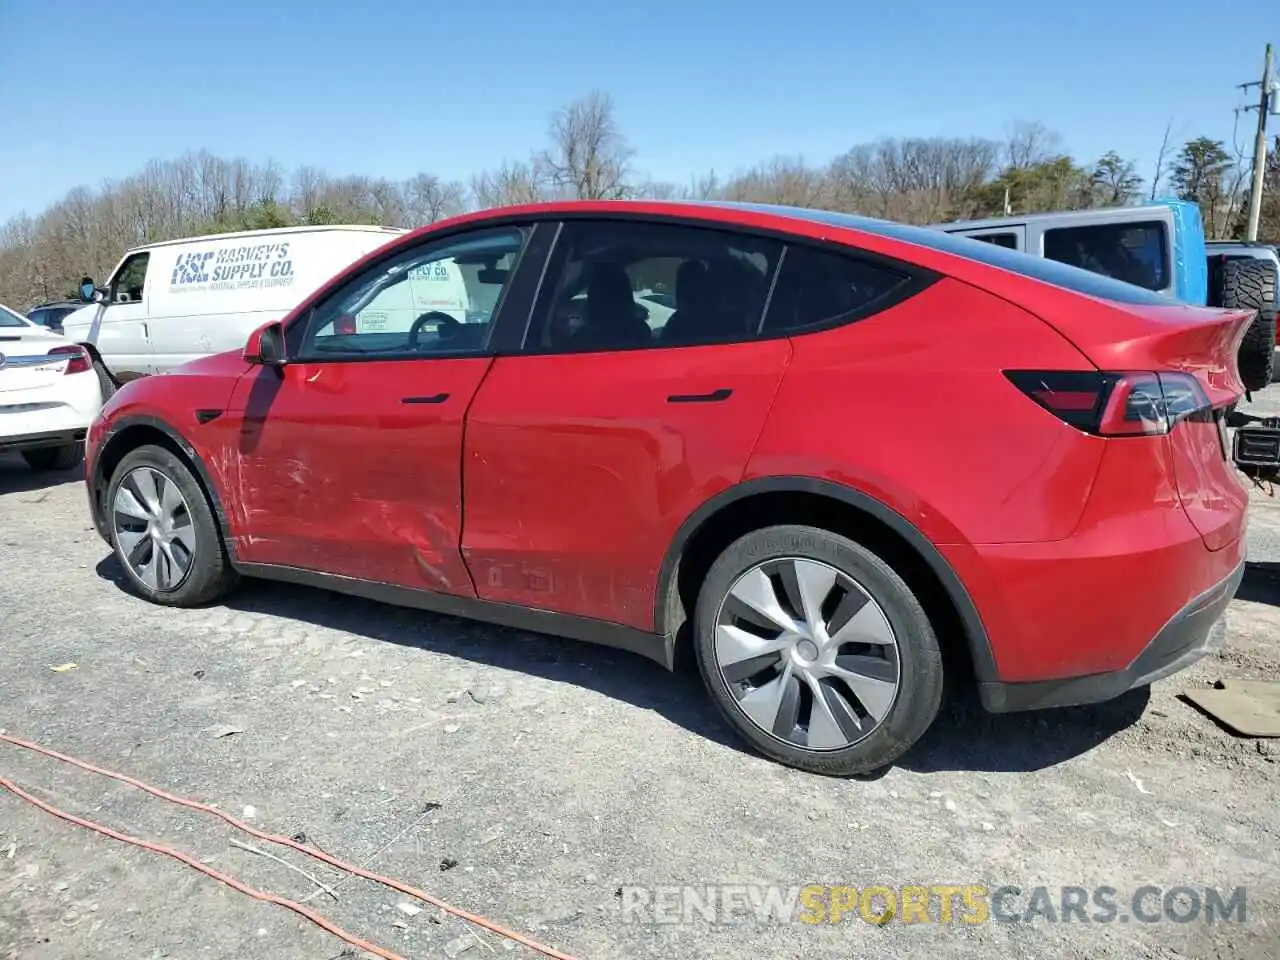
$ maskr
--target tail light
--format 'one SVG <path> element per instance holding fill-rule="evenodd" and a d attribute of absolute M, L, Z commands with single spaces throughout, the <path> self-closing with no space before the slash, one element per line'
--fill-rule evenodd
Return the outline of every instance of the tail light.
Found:
<path fill-rule="evenodd" d="M 352 314 L 341 314 L 334 320 L 334 331 L 335 335 L 353 335 L 357 333 L 355 318 Z"/>
<path fill-rule="evenodd" d="M 1213 416 L 1211 402 L 1196 379 L 1189 374 L 1165 372 L 1158 373 L 1146 372 L 1129 373 L 1077 371 L 1005 371 L 1005 376 L 1028 397 L 1070 425 L 1090 434 L 1112 437 L 1158 435 L 1168 433 L 1180 420 Z"/>
<path fill-rule="evenodd" d="M 91 361 L 87 352 L 83 347 L 75 345 L 53 347 L 49 352 L 48 356 L 67 356 L 71 358 L 63 374 L 85 373 L 92 369 Z"/>

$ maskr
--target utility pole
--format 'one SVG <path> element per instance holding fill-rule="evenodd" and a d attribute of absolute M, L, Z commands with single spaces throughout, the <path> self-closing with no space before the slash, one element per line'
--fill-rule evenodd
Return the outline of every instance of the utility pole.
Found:
<path fill-rule="evenodd" d="M 1272 45 L 1268 43 L 1266 47 L 1263 73 L 1259 85 L 1260 89 L 1257 126 L 1253 160 L 1253 173 L 1247 226 L 1246 241 L 1256 241 L 1258 232 L 1266 161 L 1266 122 L 1271 100 Z M 1255 84 L 1250 83 L 1240 85 L 1243 90 Z M 1245 110 L 1256 109 L 1246 106 Z"/>

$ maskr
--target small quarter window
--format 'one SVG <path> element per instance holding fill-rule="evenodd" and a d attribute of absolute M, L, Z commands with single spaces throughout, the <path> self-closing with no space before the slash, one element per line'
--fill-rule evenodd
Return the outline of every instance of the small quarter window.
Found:
<path fill-rule="evenodd" d="M 883 266 L 840 253 L 800 246 L 787 249 L 763 329 L 766 334 L 797 332 L 838 322 L 842 318 L 863 314 L 896 291 L 908 280 L 907 275 Z"/>

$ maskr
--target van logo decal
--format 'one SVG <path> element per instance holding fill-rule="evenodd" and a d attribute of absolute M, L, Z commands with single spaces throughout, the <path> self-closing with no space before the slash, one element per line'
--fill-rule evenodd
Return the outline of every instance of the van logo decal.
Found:
<path fill-rule="evenodd" d="M 289 253 L 290 242 L 283 242 L 219 247 L 179 253 L 171 275 L 169 293 L 182 293 L 208 291 L 227 291 L 287 286 L 294 282 L 294 265 Z"/>

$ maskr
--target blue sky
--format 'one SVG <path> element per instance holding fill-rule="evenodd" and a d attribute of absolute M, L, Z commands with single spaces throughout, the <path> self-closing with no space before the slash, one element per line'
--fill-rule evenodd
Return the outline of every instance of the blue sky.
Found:
<path fill-rule="evenodd" d="M 1265 41 L 1280 40 L 1280 15 L 1259 0 L 1077 0 L 1073 3 L 828 0 L 647 1 L 375 0 L 364 7 L 349 0 L 177 2 L 173 0 L 0 0 L 0 218 L 39 210 L 71 188 L 129 174 L 148 161 L 202 148 L 226 155 L 400 179 L 422 170 L 457 179 L 542 145 L 550 111 L 596 87 L 611 94 L 644 174 L 680 182 L 711 168 L 724 175 L 778 153 L 824 161 L 857 143 L 886 136 L 975 134 L 999 138 L 1013 120 L 1036 119 L 1062 134 L 1065 146 L 1085 162 L 1113 148 L 1150 171 L 1166 122 L 1183 138 L 1203 133 L 1230 141 L 1240 82 L 1258 78 Z M 1243 117 L 1237 142 L 1248 148 L 1253 113 Z"/>

